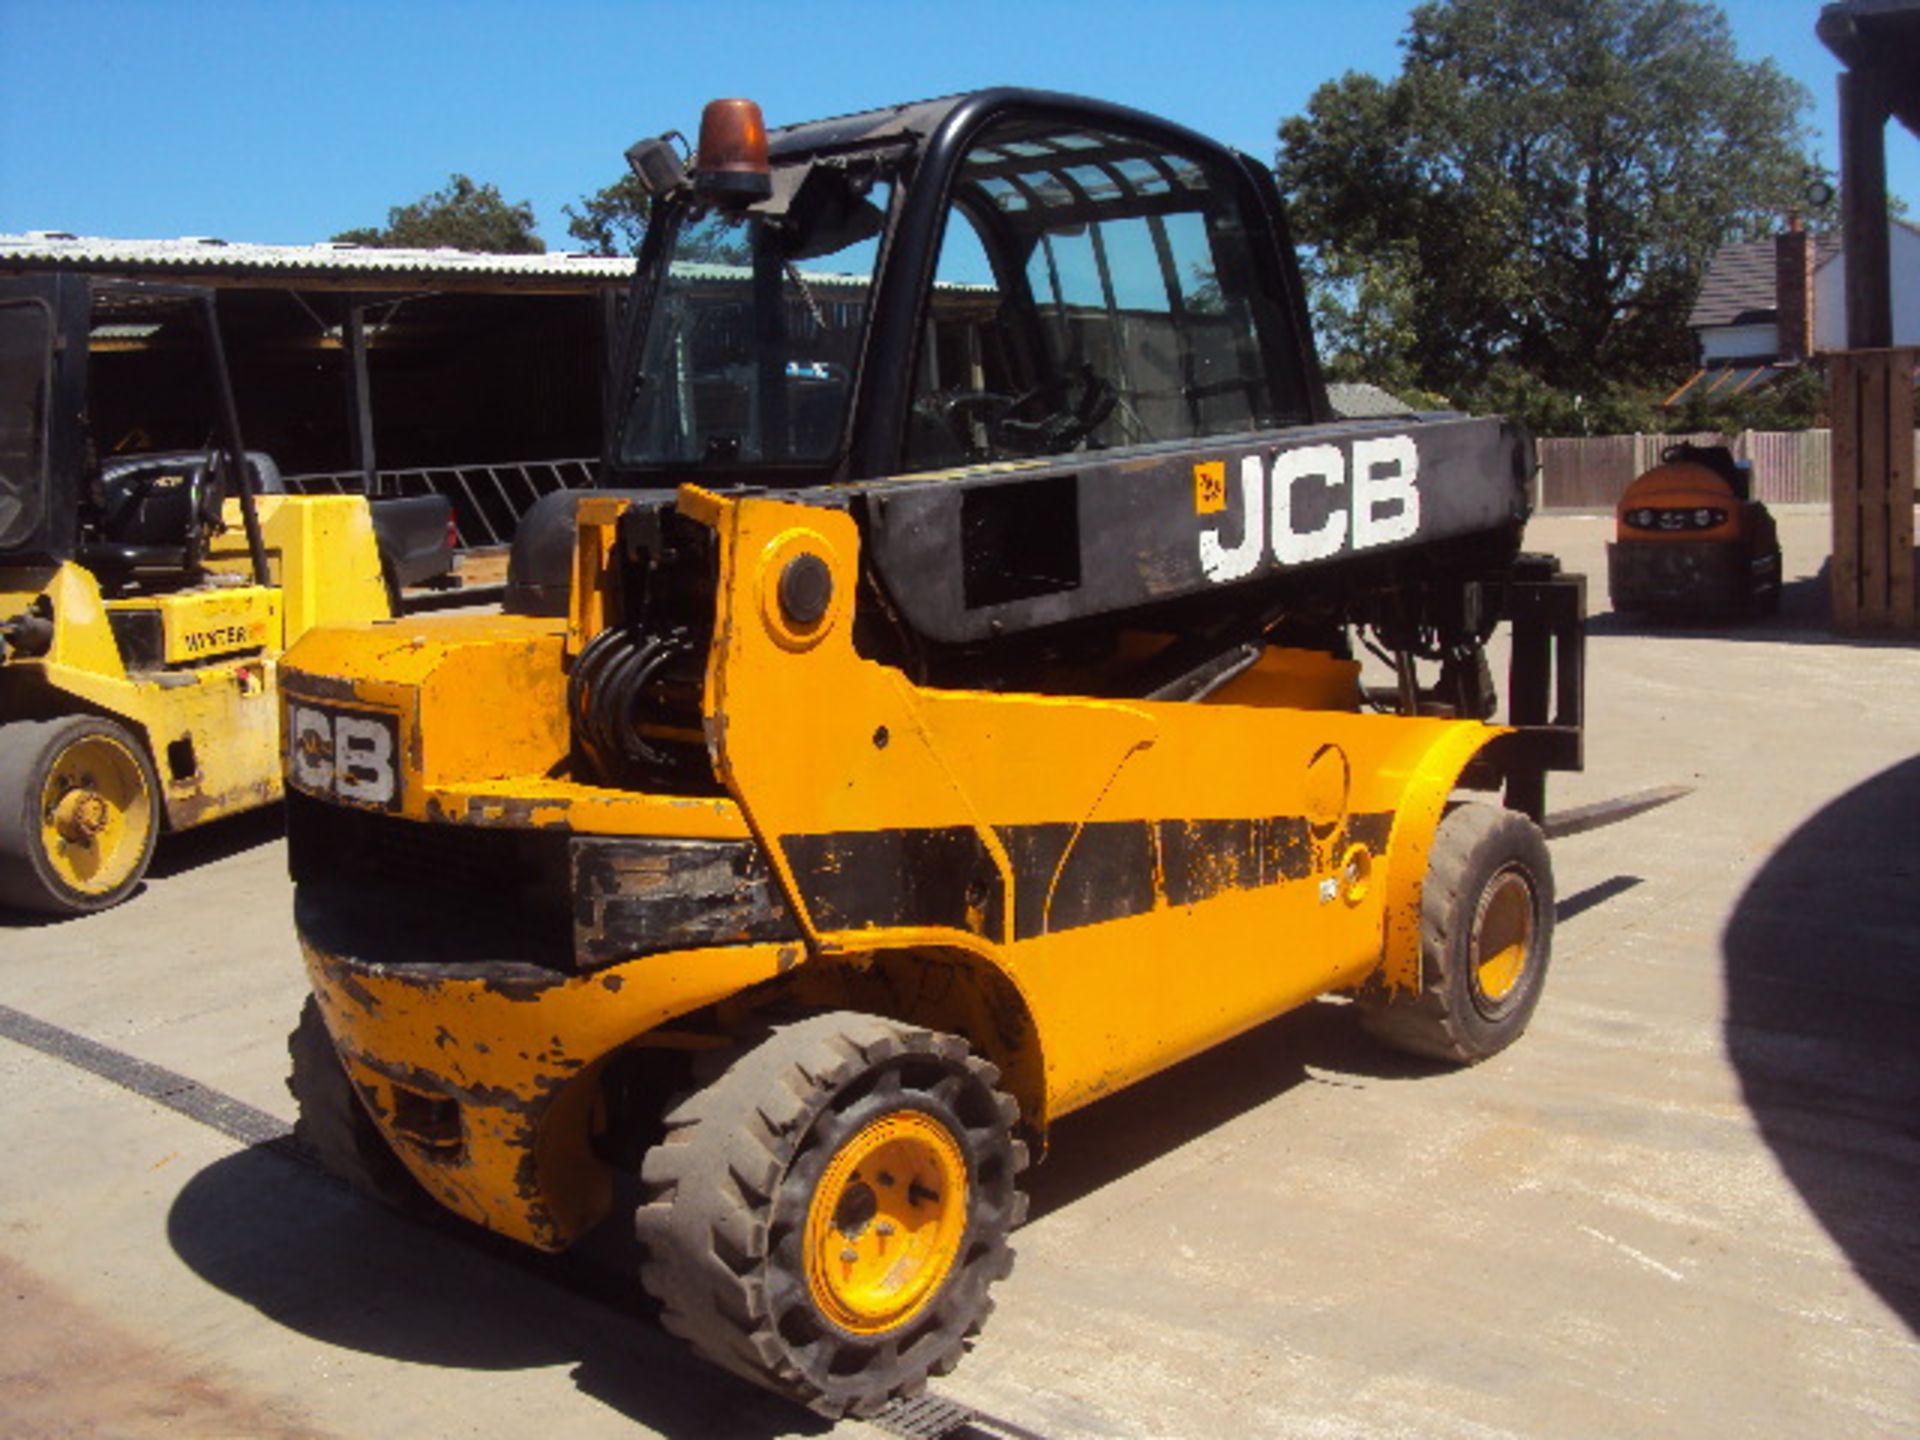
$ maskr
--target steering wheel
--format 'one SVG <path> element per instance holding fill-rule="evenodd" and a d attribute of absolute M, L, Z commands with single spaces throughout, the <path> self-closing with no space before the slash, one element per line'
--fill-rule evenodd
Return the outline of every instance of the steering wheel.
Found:
<path fill-rule="evenodd" d="M 933 408 L 938 419 L 956 441 L 968 459 L 991 459 L 995 449 L 994 439 L 999 423 L 1023 398 L 990 391 L 953 391 L 933 396 Z M 984 425 L 987 439 L 984 446 L 976 440 L 976 422 Z"/>
<path fill-rule="evenodd" d="M 1119 400 L 1117 390 L 1089 364 L 1083 364 L 1067 376 L 1051 378 L 1014 396 L 988 391 L 958 391 L 938 397 L 938 416 L 972 458 L 989 458 L 1008 451 L 1023 455 L 1056 454 L 1075 448 L 1110 416 Z M 1033 421 L 1014 418 L 1034 404 L 1045 401 L 1052 406 Z M 974 439 L 975 420 L 984 421 L 989 444 L 984 452 Z"/>

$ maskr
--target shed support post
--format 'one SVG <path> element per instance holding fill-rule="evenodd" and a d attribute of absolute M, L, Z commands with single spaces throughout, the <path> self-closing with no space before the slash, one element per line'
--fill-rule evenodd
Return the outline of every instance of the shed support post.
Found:
<path fill-rule="evenodd" d="M 377 494 L 378 480 L 370 390 L 368 355 L 364 325 L 364 303 L 357 297 L 348 295 L 343 326 L 347 366 L 346 377 L 351 467 L 361 472 L 365 493 L 371 498 Z"/>

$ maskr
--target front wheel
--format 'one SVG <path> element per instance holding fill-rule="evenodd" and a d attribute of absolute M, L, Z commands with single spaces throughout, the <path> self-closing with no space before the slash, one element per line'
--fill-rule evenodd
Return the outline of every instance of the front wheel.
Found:
<path fill-rule="evenodd" d="M 1371 1034 L 1396 1048 L 1458 1064 L 1476 1063 L 1497 1053 L 1522 1035 L 1540 998 L 1549 959 L 1554 918 L 1554 890 L 1550 859 L 1540 829 L 1522 813 L 1483 804 L 1462 804 L 1447 812 L 1435 834 L 1421 900 L 1421 987 L 1411 995 L 1360 995 L 1362 1023 Z"/>
<path fill-rule="evenodd" d="M 25 910 L 67 916 L 99 911 L 121 902 L 139 885 L 151 860 L 160 825 L 159 784 L 144 744 L 124 726 L 110 719 L 83 715 L 0 725 L 0 902 Z"/>
<path fill-rule="evenodd" d="M 662 1323 L 708 1360 L 830 1417 L 871 1413 L 955 1366 L 992 1307 L 987 1291 L 1012 1265 L 1008 1235 L 1025 1208 L 1014 1180 L 1027 1155 L 1012 1133 L 1016 1103 L 997 1089 L 998 1072 L 957 1038 L 866 1015 L 840 1011 L 777 1027 L 751 1048 L 721 1054 L 696 1077 L 705 1083 L 668 1112 L 666 1137 L 642 1161 L 646 1201 L 636 1214 L 636 1234 L 648 1253 L 641 1281 L 663 1307 Z"/>

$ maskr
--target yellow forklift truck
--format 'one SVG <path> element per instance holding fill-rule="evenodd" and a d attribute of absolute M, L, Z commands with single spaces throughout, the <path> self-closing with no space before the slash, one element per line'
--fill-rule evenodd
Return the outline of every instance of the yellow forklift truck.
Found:
<path fill-rule="evenodd" d="M 870 1413 L 958 1363 L 1010 1267 L 1021 1171 L 1056 1119 L 1315 997 L 1342 992 L 1385 1041 L 1457 1064 L 1489 1058 L 1521 1034 L 1542 993 L 1555 907 L 1541 819 L 1546 771 L 1580 766 L 1583 581 L 1519 550 L 1534 462 L 1530 439 L 1508 421 L 1447 413 L 1337 422 L 1328 408 L 1279 195 L 1262 164 L 1138 111 L 1009 88 L 768 131 L 745 101 L 710 105 L 691 164 L 664 140 L 629 154 L 656 203 L 639 259 L 602 493 L 554 497 L 521 526 L 503 614 L 310 633 L 284 662 L 291 869 L 312 999 L 291 1042 L 299 1134 L 333 1170 L 394 1205 L 436 1204 L 531 1246 L 558 1251 L 605 1217 L 630 1175 L 645 1287 L 700 1356 L 828 1415 Z M 1485 652 L 1501 624 L 1512 632 L 1504 714 Z"/>
<path fill-rule="evenodd" d="M 0 280 L 0 906 L 65 916 L 116 905 L 140 884 L 162 830 L 182 830 L 281 796 L 275 664 L 286 644 L 315 624 L 386 618 L 388 602 L 365 499 L 257 493 L 279 487 L 270 459 L 244 450 L 209 291 L 50 274 Z M 103 396 L 89 372 L 102 358 L 133 350 L 145 361 L 139 395 Z"/>

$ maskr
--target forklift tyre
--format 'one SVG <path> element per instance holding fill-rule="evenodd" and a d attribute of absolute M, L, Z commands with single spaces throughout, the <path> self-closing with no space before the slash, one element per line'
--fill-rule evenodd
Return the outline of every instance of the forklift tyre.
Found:
<path fill-rule="evenodd" d="M 1364 992 L 1359 998 L 1362 1024 L 1373 1036 L 1396 1048 L 1454 1064 L 1473 1064 L 1499 1052 L 1522 1035 L 1540 998 L 1549 960 L 1554 919 L 1553 878 L 1546 843 L 1538 827 L 1522 813 L 1471 802 L 1454 807 L 1442 819 L 1432 846 L 1421 902 L 1422 987 L 1417 994 L 1388 997 Z"/>
<path fill-rule="evenodd" d="M 997 1088 L 998 1071 L 957 1038 L 849 1011 L 779 1025 L 747 1048 L 710 1052 L 695 1068 L 698 1088 L 668 1109 L 665 1136 L 643 1159 L 636 1234 L 646 1251 L 641 1283 L 663 1305 L 662 1324 L 711 1362 L 832 1418 L 870 1414 L 956 1366 L 991 1310 L 988 1288 L 1012 1269 L 1008 1234 L 1025 1213 L 1015 1174 L 1026 1165 L 1026 1147 L 1012 1136 L 1018 1105 Z"/>
<path fill-rule="evenodd" d="M 42 721 L 15 721 L 0 726 L 0 905 L 67 917 L 103 910 L 122 901 L 139 885 L 150 863 L 161 822 L 158 781 L 144 744 L 126 726 L 99 716 L 75 715 Z"/>
<path fill-rule="evenodd" d="M 387 1207 L 415 1217 L 431 1215 L 436 1208 L 428 1195 L 397 1157 L 367 1111 L 341 1062 L 315 1000 L 309 995 L 287 1044 L 292 1065 L 287 1084 L 298 1108 L 293 1133 L 295 1141 L 313 1155 L 325 1171 Z"/>

